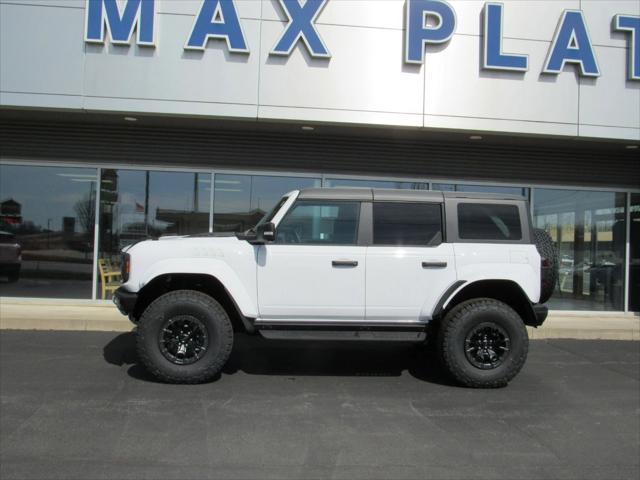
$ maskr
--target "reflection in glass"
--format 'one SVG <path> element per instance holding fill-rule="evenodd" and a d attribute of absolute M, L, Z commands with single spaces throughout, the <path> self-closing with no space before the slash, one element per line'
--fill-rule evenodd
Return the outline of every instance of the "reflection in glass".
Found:
<path fill-rule="evenodd" d="M 277 238 L 277 243 L 288 244 L 348 245 L 355 245 L 357 241 L 358 222 L 360 207 L 360 202 L 342 202 L 303 200 L 295 203 L 291 211 L 287 213 L 278 227 Z"/>
<path fill-rule="evenodd" d="M 2 164 L 0 168 L 0 296 L 72 298 L 91 298 L 96 183 L 97 177 L 96 169 L 22 166 Z"/>
<path fill-rule="evenodd" d="M 635 193 L 630 195 L 630 247 L 629 270 L 629 310 L 635 312 L 640 312 L 640 194 Z"/>
<path fill-rule="evenodd" d="M 496 240 L 504 241 L 513 240 L 522 240 L 522 235 L 521 224 L 519 211 L 517 205 L 491 204 L 485 204 L 473 202 L 467 202 L 463 203 L 459 203 L 457 208 L 459 237 L 462 239 L 473 239 L 481 241 Z"/>
<path fill-rule="evenodd" d="M 106 262 L 106 271 L 119 271 L 120 251 L 125 246 L 145 238 L 155 238 L 165 235 L 183 235 L 208 232 L 211 177 L 209 173 L 166 172 L 102 169 L 101 189 L 100 246 L 99 259 Z M 101 275 L 98 279 L 101 296 L 105 285 L 109 281 L 108 276 Z"/>
<path fill-rule="evenodd" d="M 405 245 L 416 246 L 439 245 L 442 240 L 442 213 L 440 204 L 421 203 L 373 202 L 373 245 L 400 246 Z"/>
<path fill-rule="evenodd" d="M 328 187 L 350 187 L 373 188 L 405 189 L 428 190 L 428 184 L 426 183 L 376 180 L 341 179 L 330 178 L 325 180 L 325 185 Z"/>
<path fill-rule="evenodd" d="M 553 309 L 576 310 L 623 310 L 624 301 L 625 209 L 625 193 L 551 189 L 534 189 L 534 225 L 549 232 L 558 250 L 560 262 L 560 274 L 555 293 L 549 302 L 549 307 Z"/>
<path fill-rule="evenodd" d="M 255 226 L 262 217 L 273 208 L 283 195 L 294 190 L 321 186 L 321 180 L 316 178 L 294 177 L 238 175 L 215 174 L 214 201 L 214 231 L 244 231 Z"/>
<path fill-rule="evenodd" d="M 477 193 L 487 193 L 506 194 L 523 196 L 528 197 L 529 188 L 520 187 L 499 186 L 483 185 L 450 184 L 441 183 L 432 183 L 432 190 L 443 191 L 474 192 Z"/>

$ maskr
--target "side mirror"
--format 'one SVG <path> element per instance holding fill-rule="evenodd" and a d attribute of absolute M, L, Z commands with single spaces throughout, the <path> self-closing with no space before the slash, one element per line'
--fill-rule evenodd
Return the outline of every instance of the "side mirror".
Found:
<path fill-rule="evenodd" d="M 276 228 L 275 224 L 271 222 L 266 223 L 262 224 L 257 227 L 257 241 L 266 243 L 275 241 L 276 237 Z"/>

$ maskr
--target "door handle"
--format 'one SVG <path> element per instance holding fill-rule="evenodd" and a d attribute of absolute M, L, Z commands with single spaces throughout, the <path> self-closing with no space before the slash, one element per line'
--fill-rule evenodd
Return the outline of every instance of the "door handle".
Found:
<path fill-rule="evenodd" d="M 333 260 L 332 262 L 332 266 L 335 267 L 355 267 L 359 264 L 358 263 L 357 261 L 343 260 Z"/>
<path fill-rule="evenodd" d="M 447 266 L 447 262 L 443 261 L 432 261 L 428 262 L 424 261 L 426 262 L 422 262 L 422 268 L 446 268 Z"/>

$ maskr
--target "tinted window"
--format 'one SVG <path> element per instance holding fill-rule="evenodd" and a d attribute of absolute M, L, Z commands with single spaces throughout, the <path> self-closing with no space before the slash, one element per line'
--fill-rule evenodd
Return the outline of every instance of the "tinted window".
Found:
<path fill-rule="evenodd" d="M 0 231 L 0 243 L 3 244 L 13 244 L 16 242 L 15 237 L 15 235 L 8 233 Z"/>
<path fill-rule="evenodd" d="M 515 205 L 493 204 L 462 203 L 458 205 L 458 217 L 459 235 L 461 239 L 494 240 L 520 240 L 522 236 L 518 207 Z"/>
<path fill-rule="evenodd" d="M 331 244 L 350 245 L 356 244 L 360 203 L 355 202 L 300 201 L 296 204 L 279 225 L 277 231 L 277 242 L 287 244 Z"/>
<path fill-rule="evenodd" d="M 438 245 L 442 240 L 441 208 L 439 204 L 383 202 L 378 202 L 373 204 L 373 243 L 377 245 L 413 245 L 417 246 Z"/>
<path fill-rule="evenodd" d="M 89 299 L 92 293 L 92 271 L 97 181 L 97 172 L 95 168 L 38 167 L 1 164 L 0 169 L 0 296 L 66 298 Z"/>
<path fill-rule="evenodd" d="M 560 310 L 624 310 L 624 283 L 625 268 L 624 264 L 627 229 L 625 218 L 626 197 L 624 193 L 597 191 L 550 189 L 534 189 L 534 226 L 546 230 L 550 235 L 558 252 L 559 262 L 559 276 L 554 294 L 547 304 L 550 308 Z M 632 194 L 631 202 L 630 247 L 631 259 L 629 275 L 629 296 L 630 306 L 635 292 L 640 292 L 638 275 L 639 259 L 638 232 L 640 225 L 640 209 Z"/>

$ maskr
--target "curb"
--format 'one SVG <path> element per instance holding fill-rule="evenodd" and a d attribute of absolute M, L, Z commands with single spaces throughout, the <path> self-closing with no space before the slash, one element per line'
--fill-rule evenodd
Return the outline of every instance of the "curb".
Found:
<path fill-rule="evenodd" d="M 0 329 L 25 330 L 93 331 L 105 331 L 124 332 L 131 331 L 134 326 L 125 316 L 121 315 L 115 306 L 109 302 L 80 302 L 64 301 L 56 302 L 35 300 L 33 301 L 0 299 Z"/>
<path fill-rule="evenodd" d="M 48 330 L 71 331 L 102 331 L 125 332 L 131 331 L 134 327 L 127 317 L 123 316 L 110 301 L 98 301 L 0 298 L 0 330 Z M 640 341 L 640 318 L 639 314 L 580 312 L 569 313 L 556 311 L 551 313 L 542 327 L 537 328 L 527 327 L 530 339 L 554 339 L 615 340 L 630 340 Z"/>

